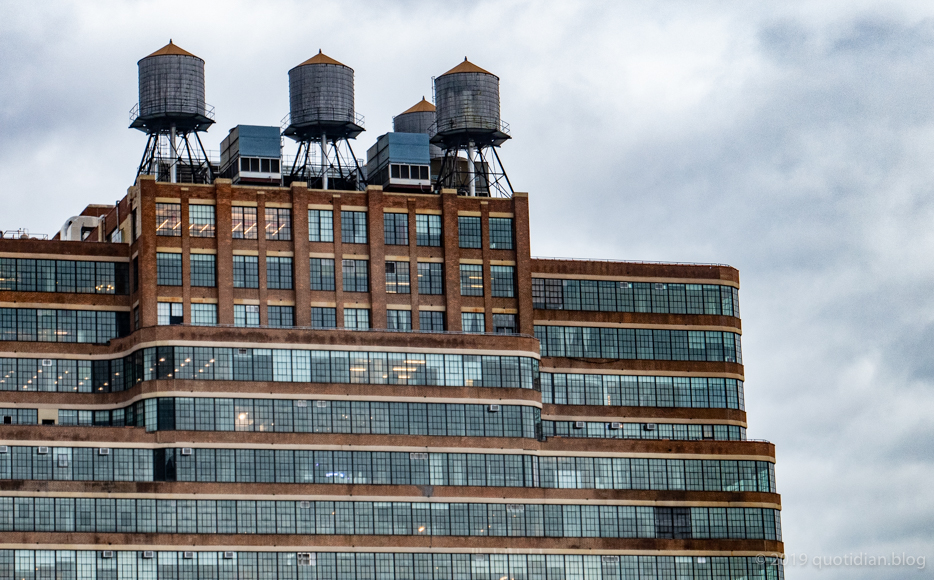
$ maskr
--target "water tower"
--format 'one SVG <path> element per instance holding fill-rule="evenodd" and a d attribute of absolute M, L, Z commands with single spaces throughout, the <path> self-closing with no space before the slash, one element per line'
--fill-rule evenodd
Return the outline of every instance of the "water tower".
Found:
<path fill-rule="evenodd" d="M 431 142 L 439 146 L 443 153 L 435 186 L 437 191 L 443 188 L 457 189 L 459 194 L 471 196 L 492 196 L 512 197 L 513 191 L 499 158 L 497 148 L 509 138 L 507 125 L 500 120 L 499 77 L 469 62 L 466 58 L 462 63 L 434 80 L 436 116 Z"/>
<path fill-rule="evenodd" d="M 363 116 L 354 111 L 354 70 L 325 55 L 319 50 L 318 54 L 289 71 L 290 113 L 283 120 L 284 134 L 298 142 L 298 149 L 285 181 L 306 181 L 310 188 L 331 189 L 357 189 L 365 185 L 362 172 L 349 142 L 363 131 Z"/>
<path fill-rule="evenodd" d="M 204 60 L 180 48 L 170 40 L 169 44 L 139 61 L 139 102 L 130 112 L 131 127 L 148 134 L 147 144 L 137 174 L 152 174 L 160 181 L 196 183 L 210 183 L 213 179 L 215 171 L 211 165 L 198 133 L 207 130 L 213 123 L 213 108 L 205 104 Z"/>
<path fill-rule="evenodd" d="M 436 122 L 436 107 L 423 97 L 421 101 L 416 104 L 397 116 L 393 117 L 393 131 L 400 133 L 414 133 L 431 134 L 431 128 Z M 437 159 L 443 157 L 443 151 L 436 145 L 430 145 L 429 151 L 431 159 Z"/>

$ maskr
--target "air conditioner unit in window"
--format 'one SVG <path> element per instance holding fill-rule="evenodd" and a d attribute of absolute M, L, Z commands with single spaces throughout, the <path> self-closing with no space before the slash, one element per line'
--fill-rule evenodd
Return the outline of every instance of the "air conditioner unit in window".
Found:
<path fill-rule="evenodd" d="M 43 447 L 39 446 L 37 450 L 37 453 L 41 455 L 49 454 L 49 447 Z"/>
<path fill-rule="evenodd" d="M 427 460 L 428 458 L 428 453 L 410 453 L 410 460 Z"/>
<path fill-rule="evenodd" d="M 238 354 L 241 355 L 247 355 L 248 353 L 248 349 L 243 348 L 239 348 L 241 349 L 238 349 Z"/>
<path fill-rule="evenodd" d="M 114 556 L 114 551 L 102 551 L 101 553 L 101 557 L 107 559 L 113 558 Z"/>
<path fill-rule="evenodd" d="M 41 366 L 45 367 L 49 367 L 53 366 L 53 360 L 51 359 L 42 359 L 41 364 Z"/>
<path fill-rule="evenodd" d="M 491 412 L 499 412 L 501 408 L 502 407 L 498 404 L 492 404 L 488 406 L 488 411 Z"/>
<path fill-rule="evenodd" d="M 312 566 L 316 565 L 316 554 L 307 552 L 298 552 L 297 555 L 297 562 L 299 566 Z"/>
<path fill-rule="evenodd" d="M 697 556 L 696 561 L 698 564 L 706 564 L 707 562 L 707 558 L 705 557 L 698 557 Z"/>
<path fill-rule="evenodd" d="M 301 407 L 303 408 L 308 406 L 308 401 L 306 400 L 298 400 L 296 401 L 296 405 L 297 407 Z"/>
<path fill-rule="evenodd" d="M 619 282 L 619 287 L 622 289 L 631 289 L 633 285 L 629 282 Z"/>
<path fill-rule="evenodd" d="M 615 430 L 621 429 L 622 427 L 622 423 L 617 422 L 614 422 L 610 423 L 610 429 Z"/>
<path fill-rule="evenodd" d="M 577 429 L 582 429 L 586 427 L 585 422 L 581 421 L 576 421 L 578 422 L 574 422 L 574 428 Z"/>
<path fill-rule="evenodd" d="M 652 431 L 656 430 L 656 424 L 652 423 L 645 423 L 647 424 L 643 424 L 643 430 L 648 431 Z"/>
<path fill-rule="evenodd" d="M 619 556 L 608 556 L 604 555 L 606 556 L 602 556 L 602 562 L 605 563 L 618 563 L 619 561 Z"/>
<path fill-rule="evenodd" d="M 235 557 L 235 552 L 229 551 L 225 551 L 223 554 L 223 558 L 226 559 L 234 559 Z"/>
<path fill-rule="evenodd" d="M 192 455 L 193 451 L 192 448 L 182 448 L 180 453 L 184 456 L 188 456 Z"/>
<path fill-rule="evenodd" d="M 309 509 L 311 506 L 311 502 L 309 501 L 299 501 L 299 507 L 303 509 Z"/>
<path fill-rule="evenodd" d="M 104 456 L 110 455 L 111 451 L 109 448 L 99 448 L 98 453 L 99 455 Z"/>
<path fill-rule="evenodd" d="M 663 283 L 655 283 L 654 285 L 654 289 L 657 290 L 665 290 L 667 286 Z"/>
<path fill-rule="evenodd" d="M 186 559 L 194 559 L 194 552 L 183 552 L 183 558 Z"/>
<path fill-rule="evenodd" d="M 525 511 L 525 506 L 522 504 L 507 504 L 506 509 L 507 513 L 521 513 Z"/>
<path fill-rule="evenodd" d="M 317 400 L 316 402 L 315 400 L 316 406 L 316 407 L 320 408 L 324 408 L 328 407 L 328 401 L 324 400 Z"/>
<path fill-rule="evenodd" d="M 9 451 L 9 447 L 5 445 L 1 446 L 0 447 L 0 453 L 8 453 Z"/>
<path fill-rule="evenodd" d="M 156 556 L 154 551 L 144 551 L 143 554 L 143 558 L 146 559 L 152 559 Z"/>

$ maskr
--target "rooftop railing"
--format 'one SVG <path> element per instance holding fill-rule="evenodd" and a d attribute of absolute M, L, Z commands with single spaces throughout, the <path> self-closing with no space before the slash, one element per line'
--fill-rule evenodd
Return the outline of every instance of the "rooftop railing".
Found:
<path fill-rule="evenodd" d="M 718 263 L 671 262 L 661 261 L 620 260 L 593 258 L 552 257 L 532 256 L 533 260 L 565 261 L 586 262 L 602 262 L 609 263 L 632 264 L 670 265 L 681 266 L 730 267 L 732 267 L 728 264 Z"/>

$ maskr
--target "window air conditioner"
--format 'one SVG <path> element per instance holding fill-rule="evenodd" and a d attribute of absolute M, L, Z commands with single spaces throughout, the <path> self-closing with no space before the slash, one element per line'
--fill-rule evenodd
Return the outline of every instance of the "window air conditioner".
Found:
<path fill-rule="evenodd" d="M 499 404 L 492 404 L 488 406 L 488 411 L 491 412 L 499 412 L 501 407 Z"/>

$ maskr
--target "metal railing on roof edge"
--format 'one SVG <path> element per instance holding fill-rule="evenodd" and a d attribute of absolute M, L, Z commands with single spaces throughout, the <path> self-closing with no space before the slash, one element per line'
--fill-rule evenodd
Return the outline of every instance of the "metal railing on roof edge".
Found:
<path fill-rule="evenodd" d="M 645 264 L 662 265 L 691 266 L 724 267 L 733 267 L 728 264 L 716 263 L 671 262 L 659 261 L 624 260 L 589 258 L 555 257 L 531 256 L 533 260 L 570 261 L 604 262 L 611 263 Z"/>

